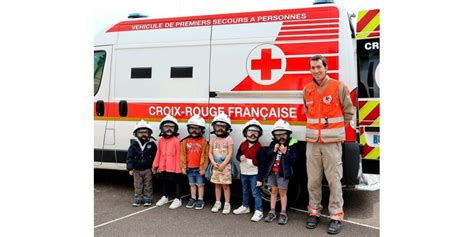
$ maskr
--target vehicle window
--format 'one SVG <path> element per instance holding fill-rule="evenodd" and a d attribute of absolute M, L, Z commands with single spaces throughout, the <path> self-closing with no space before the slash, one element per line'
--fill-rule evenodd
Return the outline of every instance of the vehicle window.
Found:
<path fill-rule="evenodd" d="M 131 79 L 151 79 L 152 75 L 152 69 L 151 67 L 148 67 L 144 68 L 132 68 L 131 71 Z"/>
<path fill-rule="evenodd" d="M 193 76 L 193 67 L 171 67 L 170 78 L 192 78 Z"/>
<path fill-rule="evenodd" d="M 106 56 L 106 52 L 104 51 L 95 51 L 94 54 L 94 96 L 96 95 L 100 87 L 101 82 L 105 63 Z"/>

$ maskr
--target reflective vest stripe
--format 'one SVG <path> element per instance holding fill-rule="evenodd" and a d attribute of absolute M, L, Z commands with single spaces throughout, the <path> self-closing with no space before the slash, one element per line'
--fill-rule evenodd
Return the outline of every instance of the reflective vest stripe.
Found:
<path fill-rule="evenodd" d="M 337 123 L 344 122 L 344 117 L 336 117 L 334 118 L 329 118 L 327 119 L 327 123 Z M 308 124 L 320 124 L 319 119 L 312 119 L 308 118 L 307 121 Z M 325 124 L 326 123 L 326 119 L 322 118 L 321 119 L 321 124 Z"/>

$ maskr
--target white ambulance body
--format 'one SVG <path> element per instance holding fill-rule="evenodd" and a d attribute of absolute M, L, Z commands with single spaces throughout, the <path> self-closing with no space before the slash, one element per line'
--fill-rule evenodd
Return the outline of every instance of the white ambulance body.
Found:
<path fill-rule="evenodd" d="M 302 102 L 302 88 L 313 79 L 309 70 L 310 57 L 320 53 L 328 58 L 328 76 L 343 81 L 350 89 L 354 104 L 357 84 L 356 68 L 355 41 L 348 14 L 344 9 L 334 4 L 323 4 L 306 8 L 158 19 L 141 18 L 124 21 L 112 26 L 95 37 L 95 101 L 95 119 L 94 159 L 96 168 L 125 169 L 125 159 L 135 123 L 142 119 L 151 122 L 154 137 L 158 138 L 160 120 L 169 113 L 178 119 L 180 138 L 187 136 L 186 122 L 196 112 L 205 118 L 207 125 L 205 137 L 209 140 L 211 128 L 209 124 L 217 113 L 224 112 L 231 117 L 233 130 L 231 134 L 234 141 L 234 152 L 243 140 L 242 131 L 244 123 L 255 117 L 263 124 L 264 132 L 260 141 L 265 147 L 271 142 L 271 126 L 280 118 L 290 121 L 293 131 L 293 137 L 304 143 L 306 119 Z M 356 142 L 356 128 L 351 124 L 346 127 L 347 141 Z"/>

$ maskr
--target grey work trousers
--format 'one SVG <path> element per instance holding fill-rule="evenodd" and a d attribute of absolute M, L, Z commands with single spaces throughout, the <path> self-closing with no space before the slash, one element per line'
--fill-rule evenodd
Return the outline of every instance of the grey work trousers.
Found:
<path fill-rule="evenodd" d="M 344 204 L 341 181 L 343 173 L 342 164 L 342 146 L 341 142 L 329 143 L 307 142 L 307 147 L 306 151 L 307 163 L 308 186 L 309 198 L 309 203 L 308 208 L 311 214 L 319 216 L 324 207 L 321 205 L 322 193 L 322 186 L 323 174 L 324 174 L 328 183 L 330 191 L 329 204 L 329 212 L 333 220 L 342 220 L 344 215 L 343 210 L 343 204 Z"/>

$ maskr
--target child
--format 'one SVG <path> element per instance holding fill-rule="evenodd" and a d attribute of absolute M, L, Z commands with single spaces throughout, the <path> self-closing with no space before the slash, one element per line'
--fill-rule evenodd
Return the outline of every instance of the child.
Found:
<path fill-rule="evenodd" d="M 281 119 L 279 119 L 274 125 L 272 129 L 273 140 L 270 144 L 266 151 L 265 157 L 260 162 L 264 164 L 261 166 L 261 171 L 258 176 L 258 180 L 262 183 L 264 176 L 268 178 L 268 185 L 271 186 L 272 193 L 271 194 L 271 209 L 265 218 L 265 222 L 272 222 L 276 217 L 276 213 L 275 211 L 277 195 L 280 194 L 281 202 L 281 211 L 279 217 L 278 224 L 285 225 L 289 219 L 286 212 L 287 204 L 287 192 L 289 179 L 292 175 L 292 166 L 297 158 L 297 140 L 290 137 L 292 131 L 288 122 Z"/>
<path fill-rule="evenodd" d="M 146 121 L 142 120 L 136 124 L 133 132 L 134 138 L 131 142 L 127 155 L 127 169 L 130 175 L 133 175 L 134 181 L 134 198 L 132 202 L 132 206 L 138 207 L 142 201 L 143 197 L 144 206 L 147 207 L 151 205 L 153 192 L 152 175 L 152 171 L 151 171 L 153 159 L 157 151 L 157 147 L 151 136 L 152 132 L 151 126 Z"/>
<path fill-rule="evenodd" d="M 191 193 L 191 197 L 186 206 L 188 208 L 203 209 L 204 205 L 204 200 L 203 202 L 205 180 L 204 175 L 209 162 L 208 151 L 208 143 L 203 137 L 205 126 L 205 121 L 200 115 L 194 115 L 188 120 L 187 125 L 189 136 L 182 140 L 181 145 L 181 157 L 180 161 L 182 173 L 187 174 Z M 198 199 L 196 199 L 196 186 L 198 190 Z"/>
<path fill-rule="evenodd" d="M 242 206 L 232 212 L 235 214 L 242 214 L 250 212 L 249 206 L 250 192 L 255 199 L 255 212 L 251 219 L 251 221 L 259 222 L 263 217 L 262 201 L 261 196 L 260 189 L 257 188 L 257 183 L 258 167 L 257 156 L 264 156 L 264 149 L 258 141 L 259 137 L 261 137 L 263 131 L 260 123 L 257 120 L 253 119 L 244 124 L 243 134 L 246 139 L 240 146 L 237 152 L 236 158 L 240 163 L 243 201 Z"/>
<path fill-rule="evenodd" d="M 222 206 L 220 201 L 221 199 L 221 189 L 225 190 L 224 191 L 225 202 L 222 214 L 229 214 L 231 209 L 230 202 L 230 185 L 232 182 L 231 163 L 233 147 L 233 141 L 229 133 L 232 131 L 231 126 L 231 120 L 227 115 L 222 113 L 217 115 L 213 120 L 211 124 L 213 128 L 213 132 L 216 136 L 211 136 L 210 141 L 209 160 L 212 164 L 212 175 L 210 181 L 215 184 L 215 193 L 216 201 L 211 210 L 213 212 L 218 212 Z"/>
<path fill-rule="evenodd" d="M 159 172 L 159 178 L 163 181 L 162 186 L 162 197 L 156 204 L 157 206 L 161 206 L 167 203 L 174 188 L 175 194 L 175 198 L 169 208 L 172 209 L 176 209 L 182 205 L 180 198 L 181 196 L 181 191 L 179 183 L 180 175 L 181 171 L 180 166 L 180 142 L 178 136 L 178 122 L 173 116 L 167 115 L 161 120 L 160 127 L 161 132 L 159 136 L 161 136 L 158 143 L 158 149 L 152 167 L 153 174 Z"/>

